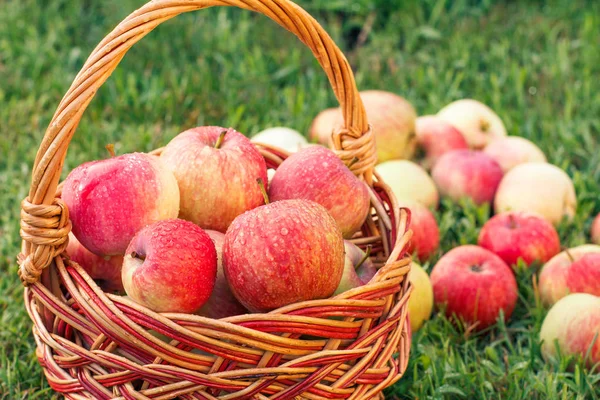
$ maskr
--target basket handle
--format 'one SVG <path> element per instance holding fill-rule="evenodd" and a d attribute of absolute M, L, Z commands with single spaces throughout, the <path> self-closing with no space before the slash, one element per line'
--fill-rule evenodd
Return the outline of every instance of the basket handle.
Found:
<path fill-rule="evenodd" d="M 182 13 L 215 6 L 235 6 L 264 14 L 283 27 L 296 35 L 313 53 L 327 75 L 343 112 L 344 126 L 331 133 L 333 149 L 355 174 L 370 183 L 376 159 L 374 136 L 368 125 L 365 111 L 357 89 L 352 71 L 344 55 L 317 21 L 299 6 L 288 0 L 154 0 L 132 13 L 101 41 L 91 54 L 60 103 L 47 129 L 35 159 L 30 190 L 22 205 L 21 220 L 22 252 L 19 256 L 19 275 L 24 284 L 36 283 L 44 268 L 65 250 L 70 225 L 66 206 L 55 196 L 68 146 L 83 113 L 99 88 L 111 74 L 131 47 L 160 24 Z"/>

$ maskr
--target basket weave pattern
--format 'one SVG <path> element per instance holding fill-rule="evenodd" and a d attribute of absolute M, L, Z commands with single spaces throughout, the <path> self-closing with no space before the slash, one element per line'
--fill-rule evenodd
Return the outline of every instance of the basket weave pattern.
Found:
<path fill-rule="evenodd" d="M 408 362 L 410 343 L 407 303 L 411 290 L 407 277 L 411 260 L 404 250 L 411 236 L 409 212 L 399 207 L 390 190 L 372 170 L 376 161 L 374 137 L 368 125 L 352 72 L 344 56 L 320 25 L 301 8 L 287 0 L 160 0 L 150 2 L 126 18 L 94 50 L 62 100 L 47 130 L 35 160 L 30 195 L 22 202 L 21 221 L 22 251 L 19 255 L 19 275 L 25 286 L 25 304 L 32 320 L 38 359 L 52 388 L 71 399 L 324 399 L 361 399 L 380 398 L 382 390 L 400 379 Z M 331 144 L 335 152 L 370 189 L 372 212 L 353 241 L 361 247 L 371 246 L 373 262 L 381 269 L 369 284 L 343 293 L 333 298 L 293 304 L 265 314 L 249 314 L 217 320 L 187 314 L 155 313 L 121 296 L 104 293 L 79 265 L 69 260 L 64 253 L 71 227 L 67 208 L 60 199 L 59 179 L 67 148 L 83 113 L 98 89 L 114 70 L 129 48 L 159 24 L 179 14 L 216 5 L 240 7 L 262 13 L 296 35 L 313 53 L 325 71 L 343 111 L 346 126 L 333 132 Z M 276 168 L 288 155 L 281 150 L 261 145 L 260 150 L 270 168 Z"/>

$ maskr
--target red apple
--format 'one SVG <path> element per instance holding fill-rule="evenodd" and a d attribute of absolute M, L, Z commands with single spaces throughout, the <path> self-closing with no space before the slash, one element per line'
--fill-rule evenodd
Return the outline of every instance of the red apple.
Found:
<path fill-rule="evenodd" d="M 272 202 L 290 199 L 302 199 L 315 201 L 325 207 L 337 222 L 345 238 L 349 238 L 362 226 L 370 209 L 370 201 L 367 186 L 354 175 L 332 151 L 320 146 L 315 146 L 300 150 L 289 157 L 278 167 L 273 178 L 270 183 L 269 196 Z"/>
<path fill-rule="evenodd" d="M 336 127 L 342 122 L 341 111 L 339 108 L 330 108 L 325 110 L 324 110 L 317 115 L 313 121 L 310 128 L 309 136 L 312 141 L 321 144 L 325 146 L 329 146 L 332 134 Z"/>
<path fill-rule="evenodd" d="M 225 238 L 224 234 L 216 231 L 208 230 L 206 232 L 210 237 L 215 245 L 217 256 L 217 274 L 214 288 L 210 297 L 198 312 L 198 314 L 204 316 L 215 319 L 219 319 L 244 314 L 248 311 L 240 304 L 231 291 L 225 275 L 222 262 L 223 260 L 222 250 Z"/>
<path fill-rule="evenodd" d="M 600 296 L 600 246 L 592 245 L 583 245 L 565 251 L 555 256 L 543 266 L 539 278 L 539 291 L 542 302 L 546 305 L 551 305 L 570 293 L 575 293 L 582 292 Z"/>
<path fill-rule="evenodd" d="M 442 156 L 435 165 L 432 171 L 432 177 L 436 184 L 442 196 L 448 197 L 455 201 L 466 197 L 472 199 L 475 204 L 491 203 L 503 176 L 502 170 L 499 164 L 489 156 L 480 151 L 462 150 L 456 150 L 447 153 Z"/>
<path fill-rule="evenodd" d="M 255 208 L 264 203 L 262 194 L 255 181 L 260 178 L 267 183 L 266 165 L 263 157 L 253 143 L 243 135 L 231 128 L 227 129 L 212 126 L 194 128 L 179 134 L 163 150 L 161 157 L 177 178 L 181 194 L 181 206 L 179 217 L 193 222 L 203 228 L 225 232 L 234 218 L 246 211 Z"/>
<path fill-rule="evenodd" d="M 467 149 L 469 148 L 468 144 L 461 132 L 452 125 L 444 120 L 434 115 L 428 115 L 417 118 L 416 123 L 416 135 L 419 146 L 424 150 L 425 157 L 421 164 L 429 170 L 441 156 L 449 151 Z"/>
<path fill-rule="evenodd" d="M 411 212 L 411 222 L 410 227 L 413 231 L 413 235 L 409 244 L 407 251 L 412 254 L 416 252 L 417 258 L 422 261 L 426 261 L 439 249 L 440 239 L 438 224 L 432 212 L 424 206 L 416 202 L 400 202 L 401 206 L 409 208 Z"/>
<path fill-rule="evenodd" d="M 476 324 L 476 329 L 483 329 L 494 324 L 503 309 L 505 319 L 509 319 L 517 302 L 517 284 L 512 271 L 508 265 L 497 256 L 488 250 L 472 245 L 466 245 L 455 248 L 443 256 L 434 267 L 430 277 L 433 285 L 435 303 L 439 306 L 445 305 L 446 316 L 455 316 L 469 324 Z"/>
<path fill-rule="evenodd" d="M 504 260 L 508 265 L 515 266 L 520 258 L 528 265 L 537 262 L 544 263 L 560 252 L 560 240 L 557 232 L 553 225 L 538 215 L 524 212 L 506 212 L 497 215 L 490 219 L 483 227 L 480 233 L 478 241 L 479 246 L 488 249 Z"/>
<path fill-rule="evenodd" d="M 123 262 L 123 256 L 99 256 L 91 252 L 80 243 L 72 233 L 69 233 L 69 242 L 66 251 L 71 260 L 79 264 L 92 278 L 98 282 L 100 287 L 105 291 L 110 292 L 118 291 L 119 292 L 123 290 L 123 285 L 121 279 L 121 270 Z"/>
<path fill-rule="evenodd" d="M 214 287 L 217 270 L 217 255 L 214 243 L 205 231 L 193 223 L 178 219 L 172 219 L 155 223 L 146 227 L 137 233 L 127 248 L 122 271 L 123 285 L 128 296 L 138 303 L 157 312 L 167 312 L 194 313 L 208 300 Z"/>
<path fill-rule="evenodd" d="M 341 233 L 335 221 L 324 207 L 314 202 L 305 200 L 281 200 L 256 208 L 237 217 L 226 232 L 223 253 L 225 275 L 232 291 L 241 304 L 253 312 L 265 312 L 296 302 L 330 297 L 335 291 L 342 277 L 344 266 L 344 247 Z"/>
<path fill-rule="evenodd" d="M 600 245 L 600 214 L 598 214 L 594 220 L 592 224 L 591 233 L 592 242 L 596 244 Z"/>
<path fill-rule="evenodd" d="M 100 256 L 123 255 L 133 236 L 144 226 L 162 220 L 176 217 L 179 210 L 179 190 L 174 176 L 158 158 L 144 153 L 132 153 L 104 160 L 85 163 L 71 171 L 64 183 L 62 197 L 68 208 L 74 235 L 90 251 Z"/>
<path fill-rule="evenodd" d="M 492 141 L 482 150 L 497 161 L 505 173 L 517 165 L 530 162 L 540 162 L 544 163 L 547 161 L 543 152 L 532 142 L 522 137 L 514 136 L 509 136 L 496 139 Z"/>

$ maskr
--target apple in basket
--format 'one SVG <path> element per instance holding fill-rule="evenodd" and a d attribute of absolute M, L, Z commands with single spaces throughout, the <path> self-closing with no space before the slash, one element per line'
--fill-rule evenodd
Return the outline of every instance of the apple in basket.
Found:
<path fill-rule="evenodd" d="M 323 145 L 328 146 L 333 132 L 337 125 L 341 124 L 342 121 L 340 117 L 341 112 L 339 108 L 329 108 L 322 111 L 316 116 L 311 125 L 309 132 L 309 136 L 312 141 Z"/>
<path fill-rule="evenodd" d="M 127 295 L 133 300 L 156 312 L 194 313 L 209 299 L 214 286 L 217 272 L 217 255 L 214 243 L 208 234 L 201 228 L 191 222 L 179 219 L 173 219 L 158 222 L 142 229 L 135 235 L 127 249 L 124 260 L 122 272 L 122 280 Z"/>
<path fill-rule="evenodd" d="M 363 252 L 358 246 L 348 241 L 344 241 L 345 255 L 344 271 L 340 282 L 334 294 L 336 295 L 346 291 L 366 284 L 373 278 L 377 271 L 370 258 L 368 253 Z"/>
<path fill-rule="evenodd" d="M 330 150 L 321 146 L 315 146 L 300 150 L 289 157 L 278 167 L 270 183 L 269 196 L 272 202 L 290 199 L 302 199 L 314 201 L 325 207 L 338 224 L 345 238 L 350 238 L 363 224 L 370 209 L 370 201 L 369 194 L 366 184 L 358 179 L 338 157 Z"/>
<path fill-rule="evenodd" d="M 540 162 L 544 163 L 547 161 L 543 152 L 532 142 L 522 137 L 514 136 L 509 136 L 494 140 L 487 145 L 483 151 L 497 161 L 502 168 L 504 173 L 508 172 L 511 169 L 520 164 L 531 162 Z"/>
<path fill-rule="evenodd" d="M 241 304 L 253 312 L 265 312 L 297 302 L 330 297 L 339 285 L 344 269 L 344 246 L 341 232 L 334 219 L 323 206 L 311 201 L 296 199 L 273 202 L 249 211 L 237 217 L 226 232 L 223 250 L 223 258 L 225 275 L 232 291 Z"/>
<path fill-rule="evenodd" d="M 422 204 L 427 208 L 437 208 L 439 201 L 439 194 L 434 182 L 425 169 L 413 162 L 408 160 L 392 160 L 380 164 L 375 167 L 376 171 L 383 180 L 392 190 L 397 199 L 400 203 L 407 202 L 418 202 Z"/>
<path fill-rule="evenodd" d="M 295 152 L 308 145 L 306 138 L 299 132 L 293 129 L 285 127 L 271 127 L 260 132 L 251 138 L 251 141 L 255 143 L 260 143 L 280 148 L 291 153 Z"/>
<path fill-rule="evenodd" d="M 436 161 L 444 154 L 450 151 L 465 149 L 469 148 L 467 141 L 459 130 L 449 123 L 435 115 L 428 115 L 417 118 L 416 123 L 416 129 L 417 141 L 425 156 L 422 162 L 423 166 L 428 169 L 432 168 Z"/>
<path fill-rule="evenodd" d="M 180 199 L 178 186 L 174 176 L 158 157 L 142 153 L 133 153 L 98 161 L 85 163 L 72 170 L 64 182 L 62 197 L 68 208 L 74 234 L 84 247 L 99 256 L 123 255 L 133 236 L 143 227 L 161 220 L 178 217 Z"/>
<path fill-rule="evenodd" d="M 600 214 L 598 214 L 594 220 L 592 224 L 591 231 L 591 238 L 593 243 L 600 245 Z"/>
<path fill-rule="evenodd" d="M 475 204 L 492 203 L 498 187 L 502 179 L 503 175 L 502 169 L 496 161 L 486 154 L 480 151 L 464 150 L 456 150 L 445 154 L 437 161 L 432 171 L 432 176 L 442 196 L 448 197 L 453 200 L 457 201 L 462 198 L 471 198 Z"/>
<path fill-rule="evenodd" d="M 180 218 L 193 222 L 203 228 L 224 232 L 235 217 L 264 203 L 262 195 L 256 184 L 256 178 L 267 179 L 267 171 L 264 159 L 254 144 L 245 136 L 231 128 L 227 129 L 214 126 L 194 128 L 181 133 L 169 142 L 161 154 L 161 158 L 176 177 L 181 195 Z"/>
<path fill-rule="evenodd" d="M 505 127 L 502 121 L 494 111 L 484 104 L 478 101 L 471 99 L 463 99 L 450 103 L 438 112 L 437 116 L 449 123 L 459 130 L 463 135 L 472 149 L 482 149 L 493 140 L 507 135 Z"/>

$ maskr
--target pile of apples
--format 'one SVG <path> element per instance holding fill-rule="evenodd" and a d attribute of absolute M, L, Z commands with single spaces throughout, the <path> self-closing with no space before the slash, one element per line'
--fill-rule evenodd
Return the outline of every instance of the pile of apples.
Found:
<path fill-rule="evenodd" d="M 509 136 L 500 117 L 486 105 L 471 99 L 458 100 L 441 109 L 437 114 L 419 117 L 408 101 L 392 93 L 380 91 L 367 91 L 360 93 L 375 134 L 380 164 L 376 168 L 376 172 L 393 190 L 401 206 L 412 209 L 411 228 L 414 234 L 409 249 L 423 263 L 439 252 L 440 236 L 434 212 L 442 196 L 457 203 L 466 198 L 478 205 L 489 203 L 495 214 L 481 229 L 477 244 L 459 246 L 444 254 L 432 269 L 430 276 L 417 264 L 413 263 L 410 277 L 415 289 L 410 299 L 409 310 L 413 331 L 418 330 L 431 315 L 434 305 L 456 321 L 462 321 L 468 330 L 482 330 L 494 324 L 503 312 L 505 320 L 510 318 L 516 304 L 518 293 L 514 270 L 520 265 L 541 266 L 537 289 L 542 303 L 551 308 L 541 329 L 542 349 L 545 357 L 555 357 L 557 339 L 564 354 L 587 356 L 590 365 L 600 361 L 600 329 L 600 214 L 593 221 L 590 237 L 593 243 L 562 251 L 555 225 L 575 215 L 577 201 L 573 182 L 563 170 L 548 163 L 545 155 L 533 142 L 521 137 Z M 331 133 L 342 121 L 340 109 L 329 109 L 320 113 L 313 122 L 310 136 L 324 145 L 330 140 Z"/>
<path fill-rule="evenodd" d="M 286 159 L 268 181 L 266 162 L 257 145 L 236 130 L 217 127 L 199 127 L 182 132 L 169 142 L 159 155 L 132 153 L 83 164 L 72 171 L 65 180 L 61 195 L 69 210 L 73 228 L 66 254 L 80 265 L 107 291 L 125 292 L 130 299 L 157 312 L 195 313 L 214 318 L 222 318 L 251 312 L 266 312 L 299 301 L 325 298 L 365 284 L 378 272 L 366 253 L 349 241 L 362 226 L 370 210 L 370 197 L 367 185 L 353 174 L 331 150 L 321 146 L 303 148 Z"/>

